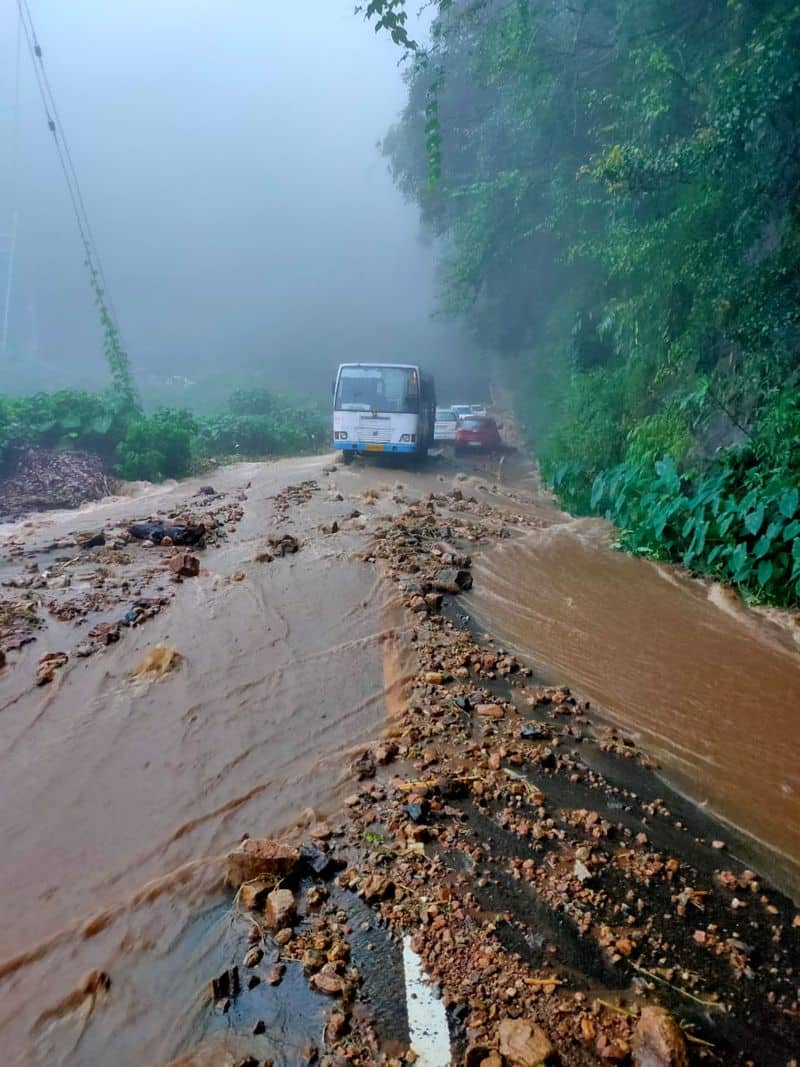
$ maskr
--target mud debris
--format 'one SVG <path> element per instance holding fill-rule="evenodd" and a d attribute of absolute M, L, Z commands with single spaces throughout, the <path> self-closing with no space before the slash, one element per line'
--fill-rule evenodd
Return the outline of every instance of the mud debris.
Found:
<path fill-rule="evenodd" d="M 40 659 L 37 671 L 36 680 L 36 686 L 42 686 L 48 684 L 53 681 L 56 672 L 68 662 L 68 654 L 61 652 L 50 652 L 44 654 Z"/>
<path fill-rule="evenodd" d="M 98 500 L 111 493 L 111 481 L 107 476 L 100 457 L 92 453 L 41 448 L 37 446 L 25 446 L 17 449 L 10 463 L 10 475 L 0 480 L 0 520 L 7 521 L 30 512 L 59 508 L 76 508 L 85 502 Z"/>
<path fill-rule="evenodd" d="M 529 668 L 488 636 L 465 629 L 458 607 L 472 563 L 466 546 L 497 537 L 515 525 L 457 491 L 412 503 L 390 520 L 376 514 L 366 563 L 374 562 L 400 592 L 414 639 L 416 674 L 390 735 L 361 752 L 350 767 L 359 787 L 346 801 L 342 819 L 327 842 L 313 842 L 315 862 L 294 867 L 284 892 L 298 905 L 294 926 L 267 940 L 288 964 L 301 963 L 312 989 L 337 1001 L 323 1036 L 322 1063 L 358 1065 L 413 1062 L 413 1049 L 384 1050 L 370 1008 L 369 980 L 352 946 L 380 929 L 394 942 L 407 935 L 450 1012 L 454 1061 L 498 1067 L 618 1063 L 644 1067 L 683 1067 L 687 1064 L 787 1063 L 798 1036 L 797 948 L 785 938 L 797 914 L 788 902 L 726 856 L 728 871 L 719 871 L 718 839 L 700 815 L 672 814 L 679 801 L 653 776 L 650 758 L 620 732 L 607 726 L 568 687 L 537 684 Z M 353 922 L 342 908 L 342 894 L 355 894 L 373 918 Z M 443 578 L 444 562 L 458 571 Z"/>
<path fill-rule="evenodd" d="M 182 661 L 183 657 L 174 647 L 167 645 L 157 645 L 146 652 L 132 676 L 136 680 L 157 680 L 162 679 L 179 666 Z"/>

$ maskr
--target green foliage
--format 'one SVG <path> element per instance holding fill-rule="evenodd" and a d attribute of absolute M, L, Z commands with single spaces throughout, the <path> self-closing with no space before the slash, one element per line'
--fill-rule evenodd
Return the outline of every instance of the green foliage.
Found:
<path fill-rule="evenodd" d="M 787 605 L 800 604 L 800 492 L 795 484 L 773 482 L 767 485 L 753 471 L 741 478 L 736 463 L 722 462 L 716 470 L 693 482 L 679 471 L 671 457 L 666 456 L 654 463 L 624 464 L 596 476 L 592 489 L 590 503 L 592 510 L 601 511 L 620 528 L 620 546 L 640 555 L 677 562 L 693 571 L 733 583 L 749 598 Z"/>
<path fill-rule="evenodd" d="M 240 388 L 234 389 L 230 395 L 228 407 L 233 415 L 268 415 L 274 407 L 275 399 L 272 393 L 264 387 L 255 387 L 250 389 Z"/>
<path fill-rule="evenodd" d="M 314 449 L 326 439 L 328 424 L 316 408 L 282 399 L 262 388 L 234 389 L 227 413 L 199 416 L 177 408 L 160 408 L 148 417 L 135 407 L 121 405 L 118 394 L 94 394 L 71 389 L 11 399 L 0 394 L 0 469 L 13 444 L 32 443 L 45 447 L 84 449 L 100 454 L 122 479 L 156 481 L 187 476 L 196 460 L 237 456 L 257 457 L 297 453 Z"/>
<path fill-rule="evenodd" d="M 117 447 L 115 473 L 125 480 L 139 480 L 160 481 L 164 479 L 185 477 L 191 470 L 193 437 L 197 431 L 197 425 L 190 412 L 171 409 L 162 409 L 150 417 L 136 416 L 128 422 L 124 436 Z"/>
<path fill-rule="evenodd" d="M 120 415 L 116 404 L 108 394 L 93 394 L 75 390 L 61 390 L 53 393 L 40 393 L 18 398 L 0 397 L 0 451 L 14 442 L 31 442 L 45 447 L 86 449 L 108 457 L 112 454 L 122 427 Z"/>
<path fill-rule="evenodd" d="M 141 413 L 141 404 L 133 379 L 127 354 L 123 347 L 117 324 L 109 308 L 104 290 L 101 286 L 100 278 L 93 262 L 89 259 L 87 264 L 103 331 L 104 343 L 104 352 L 111 375 L 110 402 L 116 411 L 124 415 Z"/>
<path fill-rule="evenodd" d="M 668 455 L 676 464 L 681 461 L 690 447 L 692 438 L 685 420 L 679 412 L 669 411 L 647 416 L 632 429 L 628 435 L 628 444 L 625 460 L 631 464 L 654 464 L 657 459 Z"/>
<path fill-rule="evenodd" d="M 442 309 L 465 320 L 486 350 L 512 359 L 518 412 L 548 478 L 571 508 L 610 510 L 604 496 L 592 504 L 592 486 L 615 471 L 639 472 L 630 484 L 651 489 L 676 506 L 653 463 L 670 456 L 686 489 L 728 472 L 728 492 L 746 497 L 756 488 L 768 516 L 781 488 L 800 476 L 800 82 L 800 7 L 792 0 L 734 3 L 717 0 L 588 0 L 587 4 L 454 0 L 438 6 L 426 59 L 409 73 L 409 106 L 384 143 L 396 182 L 419 205 L 424 223 L 441 242 Z M 787 572 L 779 557 L 753 555 L 752 535 L 739 529 L 734 571 L 721 547 L 709 566 L 753 594 L 781 600 L 780 581 Z M 714 534 L 712 523 L 703 535 L 692 525 L 678 552 L 698 567 L 706 557 L 697 545 Z M 439 180 L 428 180 L 432 97 L 440 149 Z M 679 542 L 665 541 L 663 552 L 675 559 Z M 647 551 L 659 552 L 656 537 L 647 540 Z"/>

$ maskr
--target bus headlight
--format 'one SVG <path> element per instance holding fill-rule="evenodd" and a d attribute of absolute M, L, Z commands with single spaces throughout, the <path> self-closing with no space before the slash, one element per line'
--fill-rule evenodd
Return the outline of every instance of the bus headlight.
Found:
<path fill-rule="evenodd" d="M 348 436 L 347 432 L 343 431 L 334 431 L 334 440 L 347 440 Z"/>
<path fill-rule="evenodd" d="M 400 443 L 415 443 L 416 439 L 416 434 L 402 434 L 400 437 Z"/>

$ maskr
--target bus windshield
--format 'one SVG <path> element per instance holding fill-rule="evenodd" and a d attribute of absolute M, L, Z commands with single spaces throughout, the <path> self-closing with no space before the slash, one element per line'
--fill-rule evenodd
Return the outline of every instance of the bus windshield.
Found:
<path fill-rule="evenodd" d="M 342 411 L 371 411 L 387 413 L 419 413 L 419 385 L 417 372 L 414 368 L 391 366 L 343 366 L 340 371 L 334 409 Z"/>

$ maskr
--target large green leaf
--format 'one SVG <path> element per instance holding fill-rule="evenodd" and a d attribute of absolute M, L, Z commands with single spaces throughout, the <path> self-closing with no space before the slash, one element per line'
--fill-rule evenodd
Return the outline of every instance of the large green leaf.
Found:
<path fill-rule="evenodd" d="M 796 514 L 800 500 L 800 492 L 797 487 L 791 487 L 784 492 L 779 502 L 779 509 L 781 513 L 785 518 L 790 519 Z"/>
<path fill-rule="evenodd" d="M 762 535 L 756 543 L 753 549 L 753 554 L 756 559 L 759 559 L 766 555 L 770 550 L 773 541 L 766 535 Z"/>
<path fill-rule="evenodd" d="M 757 569 L 757 576 L 758 582 L 761 587 L 765 586 L 772 576 L 773 572 L 773 563 L 769 560 L 761 560 Z"/>
<path fill-rule="evenodd" d="M 762 503 L 756 508 L 745 515 L 744 522 L 747 532 L 754 536 L 759 532 L 764 521 L 765 509 Z"/>
<path fill-rule="evenodd" d="M 596 509 L 605 492 L 605 477 L 601 472 L 595 479 L 592 486 L 590 501 L 590 506 L 592 510 Z"/>

